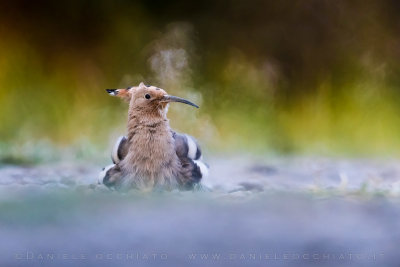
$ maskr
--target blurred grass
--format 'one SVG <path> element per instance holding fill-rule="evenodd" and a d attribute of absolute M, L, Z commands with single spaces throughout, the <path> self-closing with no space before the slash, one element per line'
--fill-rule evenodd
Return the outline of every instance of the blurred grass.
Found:
<path fill-rule="evenodd" d="M 125 131 L 127 105 L 106 95 L 104 88 L 125 87 L 137 84 L 142 81 L 164 87 L 169 93 L 189 98 L 202 105 L 199 111 L 176 105 L 171 106 L 169 114 L 173 128 L 195 135 L 210 152 L 232 152 L 236 151 L 336 155 L 399 155 L 400 106 L 399 79 L 400 62 L 398 29 L 391 26 L 400 21 L 396 11 L 399 5 L 392 1 L 375 2 L 371 1 L 337 2 L 311 1 L 307 5 L 298 1 L 277 3 L 257 1 L 258 5 L 235 2 L 222 14 L 218 11 L 224 6 L 223 1 L 211 6 L 174 1 L 169 4 L 122 1 L 118 4 L 87 1 L 56 4 L 44 1 L 39 7 L 29 5 L 28 0 L 5 4 L 0 21 L 0 161 L 7 163 L 34 163 L 43 160 L 61 160 L 60 151 L 73 157 L 93 158 L 106 156 L 114 139 Z M 161 51 L 171 51 L 172 59 L 163 58 Z"/>

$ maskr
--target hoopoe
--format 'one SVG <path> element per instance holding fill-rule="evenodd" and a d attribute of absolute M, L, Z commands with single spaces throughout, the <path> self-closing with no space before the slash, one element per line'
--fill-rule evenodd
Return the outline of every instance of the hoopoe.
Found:
<path fill-rule="evenodd" d="M 189 190 L 196 188 L 201 188 L 201 180 L 208 176 L 208 165 L 203 162 L 201 150 L 195 139 L 189 135 L 177 133 L 170 128 L 167 117 L 168 105 L 172 102 L 178 102 L 190 105 L 198 108 L 198 106 L 187 100 L 179 97 L 169 95 L 162 89 L 141 83 L 136 87 L 129 87 L 125 89 L 105 89 L 110 94 L 129 102 L 127 136 L 120 136 L 113 149 L 111 157 L 114 164 L 105 167 L 99 176 L 99 183 L 118 189 L 129 189 L 133 188 L 145 190 L 163 189 L 170 190 L 176 189 Z"/>

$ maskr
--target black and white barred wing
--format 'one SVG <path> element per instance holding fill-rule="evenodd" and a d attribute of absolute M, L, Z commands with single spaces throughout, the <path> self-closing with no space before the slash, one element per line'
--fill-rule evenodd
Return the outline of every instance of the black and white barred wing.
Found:
<path fill-rule="evenodd" d="M 113 164 L 110 165 L 105 167 L 100 173 L 98 177 L 98 183 L 107 185 L 107 186 L 112 184 L 111 180 L 114 180 L 109 177 L 118 176 L 118 172 L 120 172 L 119 167 L 115 165 L 117 164 L 125 158 L 128 152 L 128 142 L 126 137 L 124 136 L 120 136 L 114 146 L 112 150 L 111 157 Z"/>
<path fill-rule="evenodd" d="M 127 154 L 128 152 L 128 141 L 126 137 L 124 136 L 120 136 L 114 146 L 112 152 L 111 157 L 114 164 L 116 164 L 123 160 Z"/>
<path fill-rule="evenodd" d="M 185 165 L 188 170 L 188 176 L 196 183 L 200 181 L 203 185 L 210 186 L 207 179 L 209 172 L 209 168 L 207 164 L 203 162 L 203 159 L 201 149 L 197 142 L 192 136 L 185 134 L 174 133 L 173 132 L 173 136 L 175 140 L 175 145 L 176 153 L 182 162 L 186 162 L 190 164 Z"/>

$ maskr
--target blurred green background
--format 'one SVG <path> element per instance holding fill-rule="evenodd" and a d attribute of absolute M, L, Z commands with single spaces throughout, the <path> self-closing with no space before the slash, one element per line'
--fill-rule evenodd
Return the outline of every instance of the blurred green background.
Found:
<path fill-rule="evenodd" d="M 368 0 L 342 1 L 313 0 L 307 1 L 209 1 L 101 1 L 19 1 L 0 2 L 0 157 L 2 162 L 37 161 L 63 158 L 60 154 L 86 158 L 107 157 L 113 141 L 125 132 L 127 105 L 107 95 L 104 88 L 118 88 L 136 85 L 141 81 L 164 88 L 169 93 L 190 99 L 202 107 L 198 110 L 178 104 L 172 105 L 168 114 L 174 129 L 195 135 L 207 150 L 215 153 L 241 151 L 252 153 L 307 154 L 351 156 L 395 156 L 400 154 L 400 2 L 393 0 L 372 1 Z"/>

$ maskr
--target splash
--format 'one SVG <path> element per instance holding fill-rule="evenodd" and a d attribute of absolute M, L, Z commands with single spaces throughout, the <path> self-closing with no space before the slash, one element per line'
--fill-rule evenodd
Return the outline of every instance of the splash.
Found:
<path fill-rule="evenodd" d="M 196 91 L 193 80 L 193 71 L 192 66 L 194 66 L 196 57 L 195 49 L 196 45 L 194 41 L 194 30 L 191 24 L 179 22 L 181 23 L 173 23 L 167 26 L 166 31 L 157 38 L 150 46 L 151 55 L 148 60 L 149 66 L 153 74 L 151 82 L 167 90 L 167 92 L 181 96 L 190 100 L 201 106 L 203 97 L 199 90 Z M 211 140 L 215 139 L 216 129 L 212 122 L 211 118 L 207 115 L 194 110 L 188 110 L 184 105 L 174 105 L 174 108 L 169 111 L 174 120 L 172 120 L 172 125 L 181 131 L 186 132 L 195 136 L 201 140 Z"/>
<path fill-rule="evenodd" d="M 194 43 L 192 42 L 193 29 L 191 25 L 186 23 L 175 23 L 168 25 L 166 32 L 157 38 L 151 45 L 152 54 L 149 59 L 149 64 L 151 69 L 154 74 L 154 81 L 166 88 L 174 88 L 178 90 L 185 88 L 192 88 L 193 84 L 191 76 L 192 72 L 190 63 L 193 52 Z"/>

